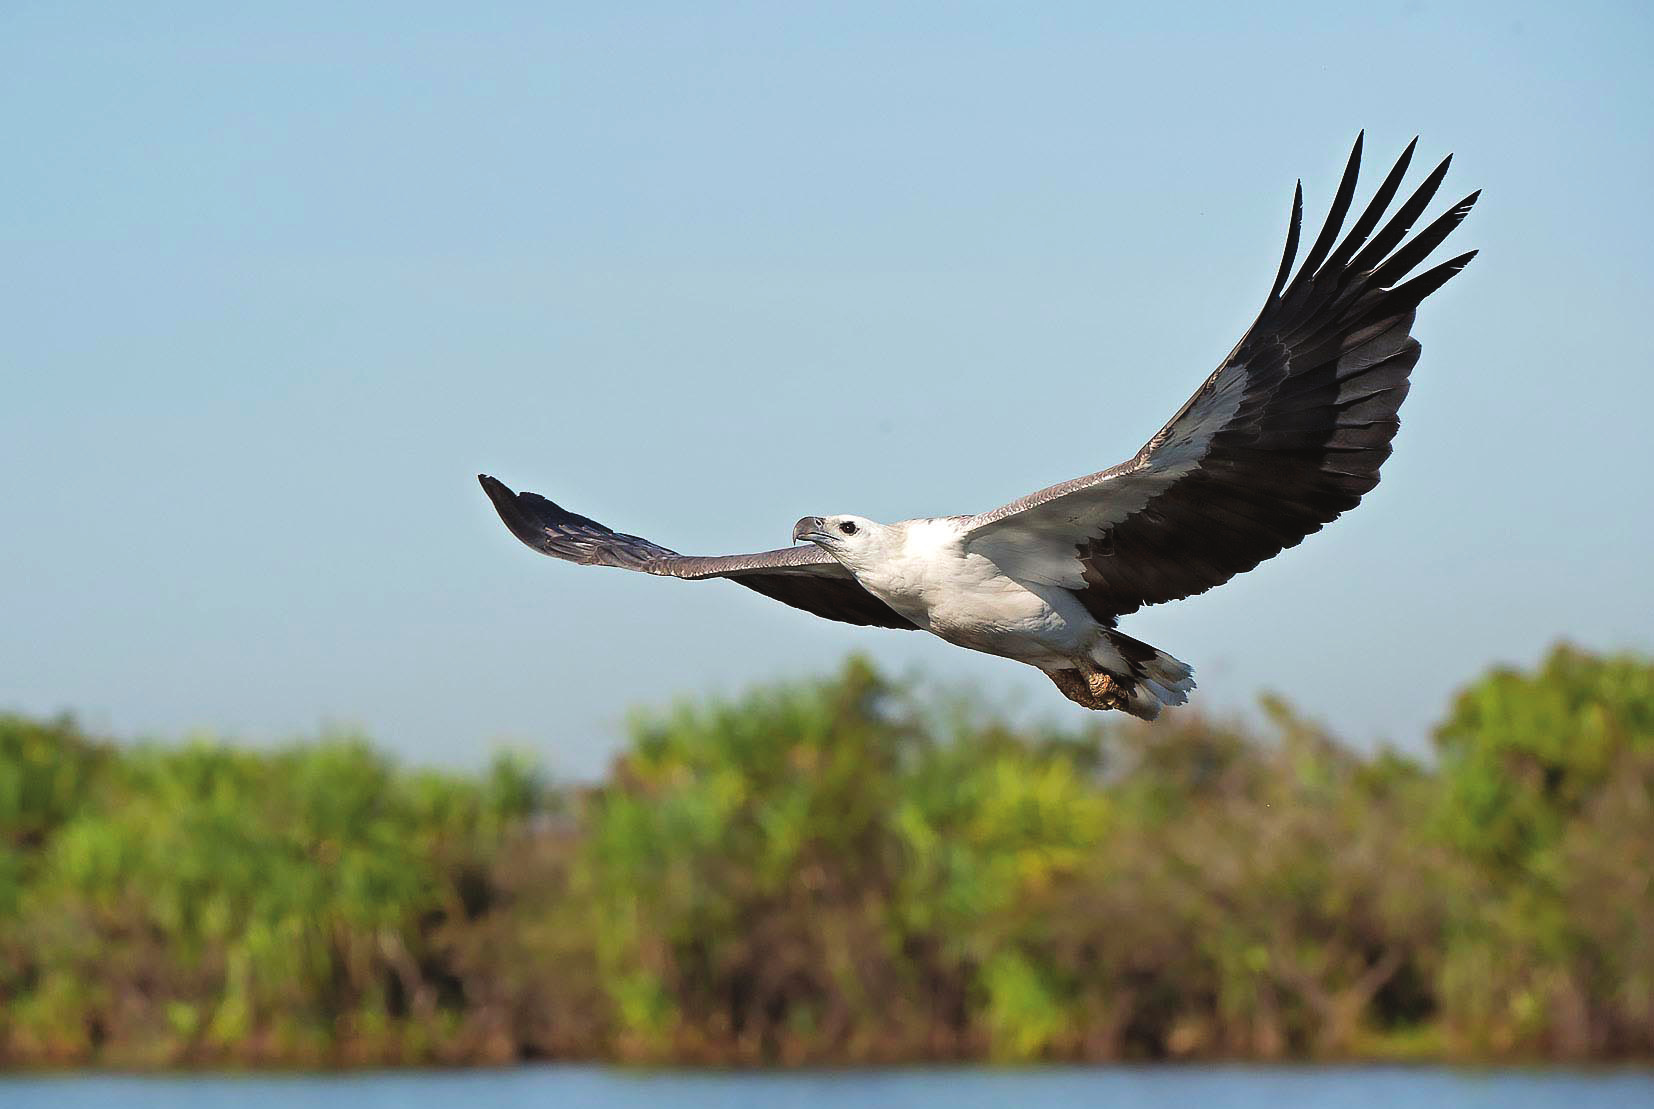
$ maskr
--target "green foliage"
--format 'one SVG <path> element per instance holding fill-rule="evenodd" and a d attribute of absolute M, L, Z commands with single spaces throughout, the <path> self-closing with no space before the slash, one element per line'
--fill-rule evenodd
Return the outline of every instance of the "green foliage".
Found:
<path fill-rule="evenodd" d="M 992 1058 L 1650 1056 L 1654 1038 L 1654 665 L 1635 656 L 1595 656 L 1563 646 L 1533 672 L 1495 671 L 1464 691 L 1438 731 L 1436 762 L 1353 752 L 1273 699 L 1262 732 L 1178 712 L 1156 726 L 1020 729 L 978 706 L 923 704 L 856 659 L 834 677 L 641 715 L 607 782 L 585 791 L 555 791 L 523 760 L 505 757 L 476 777 L 400 768 L 353 736 L 266 751 L 211 744 L 117 746 L 85 735 L 72 722 L 0 717 L 0 1060 L 149 1066 L 221 1061 L 310 1065 L 602 1057 L 742 1064 Z"/>
<path fill-rule="evenodd" d="M 899 798 L 901 749 L 911 730 L 888 702 L 886 686 L 866 664 L 853 661 L 837 681 L 757 692 L 739 704 L 689 705 L 637 723 L 635 748 L 617 764 L 613 782 L 591 799 L 583 874 L 595 909 L 602 965 L 617 1002 L 625 1053 L 648 1058 L 688 1052 L 755 1059 L 808 1050 L 818 1037 L 863 1025 L 873 1016 L 869 1003 L 888 989 L 879 976 L 894 971 L 881 911 L 897 864 L 886 817 Z"/>
<path fill-rule="evenodd" d="M 1654 1050 L 1654 968 L 1650 858 L 1654 853 L 1654 666 L 1634 655 L 1598 656 L 1559 645 L 1533 674 L 1498 669 L 1461 693 L 1437 735 L 1440 763 L 1437 822 L 1443 839 L 1458 850 L 1463 866 L 1443 971 L 1442 990 L 1448 1032 L 1476 1051 L 1535 1052 L 1571 1057 Z"/>
<path fill-rule="evenodd" d="M 84 735 L 68 718 L 38 723 L 19 716 L 0 714 L 0 836 L 14 849 L 34 845 L 76 813 L 84 803 L 104 758 L 104 747 Z"/>
<path fill-rule="evenodd" d="M 1496 670 L 1460 694 L 1436 736 L 1442 766 L 1447 833 L 1463 850 L 1490 864 L 1521 868 L 1556 847 L 1565 827 L 1598 792 L 1626 753 L 1654 751 L 1654 668 L 1633 655 L 1597 656 L 1559 645 L 1532 675 L 1506 669 Z"/>
<path fill-rule="evenodd" d="M 145 744 L 114 755 L 88 744 L 66 723 L 36 729 L 6 722 L 0 780 L 24 782 L 0 827 L 7 841 L 32 843 L 6 938 L 17 969 L 0 987 L 12 996 L 0 1033 L 13 1052 L 50 1058 L 83 1058 L 106 1040 L 105 1058 L 136 1063 L 200 1057 L 307 1057 L 306 1044 L 329 1046 L 341 1022 L 362 1021 L 361 1047 L 368 1057 L 422 1057 L 436 1048 L 409 1050 L 409 1042 L 441 1010 L 446 982 L 435 941 L 444 923 L 466 918 L 469 872 L 487 867 L 513 828 L 538 809 L 540 786 L 519 767 L 502 763 L 481 783 L 441 775 L 402 773 L 360 739 L 341 739 L 266 753 L 198 743 L 172 749 Z M 42 745 L 56 745 L 58 759 L 42 757 Z"/>
<path fill-rule="evenodd" d="M 25 885 L 30 879 L 43 842 L 83 807 L 105 760 L 103 748 L 80 732 L 71 719 L 37 722 L 13 715 L 0 714 L 0 931 L 19 910 Z"/>

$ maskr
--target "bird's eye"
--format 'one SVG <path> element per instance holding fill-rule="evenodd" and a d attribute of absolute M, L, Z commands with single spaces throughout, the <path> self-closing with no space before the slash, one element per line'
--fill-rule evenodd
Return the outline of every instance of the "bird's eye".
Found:
<path fill-rule="evenodd" d="M 845 535 L 854 535 L 857 531 L 857 526 L 852 522 L 846 521 L 839 524 L 840 531 Z"/>

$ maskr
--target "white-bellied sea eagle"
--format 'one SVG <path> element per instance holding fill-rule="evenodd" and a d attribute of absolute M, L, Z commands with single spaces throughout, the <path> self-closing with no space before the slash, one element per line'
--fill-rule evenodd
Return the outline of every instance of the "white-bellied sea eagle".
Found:
<path fill-rule="evenodd" d="M 1117 620 L 1138 608 L 1200 594 L 1294 545 L 1358 503 L 1378 482 L 1421 346 L 1410 334 L 1418 304 L 1471 261 L 1474 250 L 1408 277 L 1466 216 L 1479 194 L 1473 192 L 1410 239 L 1406 237 L 1445 178 L 1450 156 L 1384 221 L 1418 142 L 1411 142 L 1342 240 L 1337 238 L 1353 200 L 1363 142 L 1358 136 L 1324 226 L 1293 276 L 1302 218 L 1302 182 L 1295 191 L 1284 257 L 1262 311 L 1235 348 L 1163 428 L 1126 462 L 1034 492 L 979 515 L 918 518 L 885 525 L 856 515 L 806 516 L 792 528 L 796 546 L 760 553 L 705 557 L 683 555 L 636 536 L 620 533 L 530 492 L 515 493 L 493 477 L 478 477 L 504 523 L 524 544 L 559 559 L 689 579 L 724 578 L 817 616 L 859 625 L 924 630 L 958 646 L 1024 662 L 1045 671 L 1068 698 L 1092 709 L 1120 709 L 1147 720 L 1185 701 L 1194 685 L 1191 666 L 1116 630 Z"/>

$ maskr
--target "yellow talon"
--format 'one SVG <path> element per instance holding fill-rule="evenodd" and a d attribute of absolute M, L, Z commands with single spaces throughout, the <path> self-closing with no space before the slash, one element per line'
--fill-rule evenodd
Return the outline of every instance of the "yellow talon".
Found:
<path fill-rule="evenodd" d="M 1118 709 L 1124 707 L 1126 699 L 1112 675 L 1099 672 L 1087 676 L 1091 693 L 1103 709 Z"/>

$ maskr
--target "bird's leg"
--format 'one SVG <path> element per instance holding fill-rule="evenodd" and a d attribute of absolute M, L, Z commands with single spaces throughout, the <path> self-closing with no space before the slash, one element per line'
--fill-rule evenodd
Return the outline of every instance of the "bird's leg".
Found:
<path fill-rule="evenodd" d="M 1096 710 L 1123 709 L 1126 703 L 1126 697 L 1117 680 L 1111 674 L 1081 663 L 1074 669 L 1046 671 L 1057 687 L 1067 698 L 1085 707 Z"/>
<path fill-rule="evenodd" d="M 1087 708 L 1095 708 L 1091 697 L 1088 683 L 1078 670 L 1072 669 L 1045 671 L 1065 697 Z"/>

